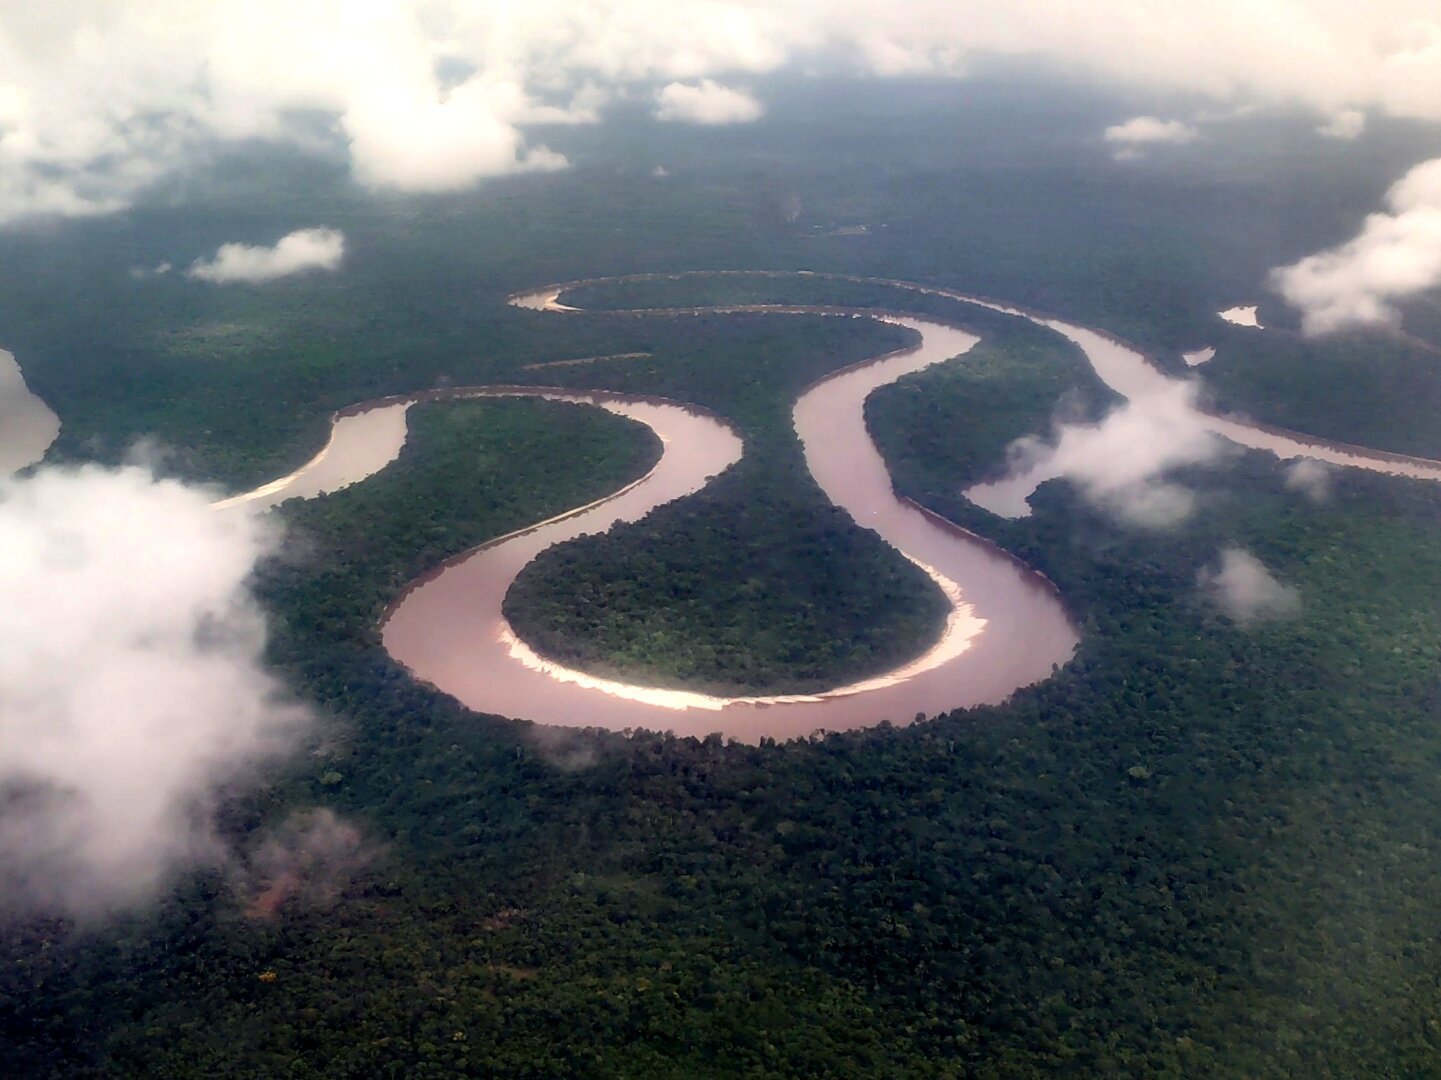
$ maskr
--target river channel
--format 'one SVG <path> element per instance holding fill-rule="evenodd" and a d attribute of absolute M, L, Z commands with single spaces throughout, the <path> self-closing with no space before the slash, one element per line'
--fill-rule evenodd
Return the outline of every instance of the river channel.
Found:
<path fill-rule="evenodd" d="M 672 405 L 616 400 L 599 404 L 650 425 L 664 441 L 665 453 L 652 473 L 610 500 L 486 546 L 417 582 L 391 610 L 382 631 L 385 648 L 414 674 L 453 695 L 472 709 L 556 725 L 667 730 L 684 736 L 713 733 L 751 742 L 874 725 L 885 719 L 899 725 L 952 708 L 1003 700 L 1020 687 L 1046 678 L 1073 654 L 1078 635 L 1051 585 L 996 547 L 898 498 L 863 421 L 863 401 L 876 387 L 968 351 L 976 337 L 943 324 L 917 318 L 897 318 L 920 337 L 916 347 L 838 372 L 814 385 L 796 401 L 793 417 L 810 469 L 827 496 L 917 564 L 946 594 L 952 609 L 940 638 L 919 657 L 891 672 L 813 695 L 723 698 L 602 679 L 550 663 L 517 640 L 500 611 L 505 592 L 523 566 L 549 545 L 641 517 L 654 507 L 695 490 L 739 457 L 740 442 L 728 425 Z"/>
<path fill-rule="evenodd" d="M 60 426 L 58 418 L 45 402 L 28 389 L 14 355 L 0 349 L 0 477 L 6 476 L 30 465 L 39 462 L 58 434 Z"/>
<path fill-rule="evenodd" d="M 721 734 L 748 742 L 871 726 L 886 720 L 898 725 L 955 708 L 1003 701 L 1018 689 L 1046 678 L 1073 655 L 1079 637 L 1053 585 L 1004 551 L 895 495 L 886 468 L 864 425 L 864 401 L 871 392 L 910 373 L 967 353 L 977 338 L 936 319 L 857 309 L 747 305 L 735 307 L 611 313 L 636 316 L 731 311 L 758 311 L 888 319 L 915 332 L 919 342 L 911 348 L 838 371 L 814 384 L 795 403 L 792 417 L 808 466 L 825 495 L 923 570 L 946 596 L 952 609 L 939 639 L 919 657 L 889 672 L 813 695 L 727 698 L 605 680 L 549 662 L 518 640 L 501 613 L 504 594 L 524 566 L 550 545 L 641 518 L 655 507 L 698 490 L 741 457 L 743 444 L 729 422 L 698 408 L 659 399 L 531 386 L 462 387 L 364 403 L 336 413 L 329 442 L 311 461 L 286 477 L 216 504 L 216 508 L 262 510 L 280 501 L 338 490 L 378 472 L 396 458 L 405 443 L 407 410 L 418 401 L 520 395 L 594 405 L 646 424 L 663 440 L 663 457 L 650 472 L 612 495 L 469 551 L 414 582 L 389 610 L 382 628 L 384 646 L 414 674 L 479 711 L 556 725 L 671 731 L 681 735 Z M 1078 345 L 1103 383 L 1132 402 L 1172 390 L 1175 382 L 1137 350 L 1104 333 L 977 296 L 897 280 L 818 274 L 811 276 L 892 286 L 989 308 L 1045 325 Z M 1196 410 L 1197 419 L 1214 433 L 1248 448 L 1432 481 L 1441 481 L 1441 462 L 1360 448 Z M 26 386 L 12 357 L 0 351 L 0 477 L 39 460 L 59 429 L 54 415 Z M 1038 472 L 968 489 L 973 500 L 1005 516 L 1025 515 L 1027 495 L 1050 476 Z M 514 295 L 513 305 L 554 313 L 575 313 L 559 299 L 579 281 Z M 641 277 L 599 279 L 595 282 L 646 280 Z"/>

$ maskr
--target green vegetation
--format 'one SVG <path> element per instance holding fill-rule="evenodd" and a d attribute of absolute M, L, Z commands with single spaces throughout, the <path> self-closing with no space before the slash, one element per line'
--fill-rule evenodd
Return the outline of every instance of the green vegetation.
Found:
<path fill-rule="evenodd" d="M 945 621 L 946 601 L 920 571 L 826 500 L 809 476 L 790 422 L 790 406 L 803 387 L 828 370 L 892 350 L 908 338 L 893 326 L 836 319 L 751 316 L 744 319 L 696 319 L 698 345 L 678 354 L 563 371 L 563 377 L 618 389 L 656 392 L 705 405 L 736 421 L 746 442 L 746 458 L 697 495 L 661 508 L 642 521 L 550 549 L 526 568 L 506 598 L 505 612 L 519 634 L 544 654 L 589 671 L 659 685 L 687 685 L 718 693 L 803 692 L 823 689 L 894 666 L 923 650 Z M 717 342 L 716 323 L 733 323 L 723 344 Z"/>
<path fill-rule="evenodd" d="M 376 648 L 343 630 L 317 642 L 299 614 L 328 592 L 302 567 L 276 571 L 266 595 L 282 618 L 276 656 L 311 696 L 342 718 L 292 774 L 228 805 L 224 822 L 243 853 L 292 807 L 323 804 L 362 824 L 385 853 L 320 910 L 295 901 L 272 922 L 241 917 L 247 899 L 219 877 L 202 880 L 150 918 L 71 945 L 53 926 L 14 932 L 5 940 L 0 1015 L 15 1070 L 30 1075 L 438 1075 L 463 1070 L 521 1075 L 669 1076 L 836 1072 L 875 1076 L 1424 1074 L 1434 1062 L 1438 948 L 1424 915 L 1441 883 L 1437 730 L 1441 499 L 1425 486 L 1343 475 L 1325 507 L 1285 490 L 1275 462 L 1254 454 L 1220 472 L 1195 472 L 1209 511 L 1173 534 L 1134 533 L 1076 500 L 1064 484 L 1042 490 L 1034 518 L 1004 523 L 974 511 L 971 523 L 1026 554 L 1055 579 L 1087 628 L 1079 657 L 1056 678 L 1002 707 L 944 716 L 929 724 L 753 748 L 703 741 L 545 731 L 475 716 L 403 678 Z M 1304 595 L 1299 619 L 1240 628 L 1203 600 L 1195 576 L 1222 544 L 1243 544 Z M 475 407 L 514 414 L 486 476 L 514 477 L 553 423 L 519 439 L 540 406 L 497 402 Z M 957 418 L 932 451 L 966 459 L 964 363 L 933 374 L 926 401 Z M 299 508 L 308 533 L 320 539 L 326 502 Z"/>
<path fill-rule="evenodd" d="M 1286 332 L 1234 330 L 1221 336 L 1217 357 L 1202 369 L 1219 407 L 1262 418 L 1277 425 L 1354 444 L 1429 457 L 1441 457 L 1441 433 L 1435 419 L 1441 412 L 1441 348 L 1386 334 L 1308 340 Z"/>
<path fill-rule="evenodd" d="M 437 564 L 486 540 L 519 529 L 614 491 L 648 470 L 661 455 L 660 442 L 643 426 L 601 410 L 567 403 L 498 399 L 417 405 L 409 413 L 410 435 L 398 461 L 372 479 L 324 499 L 288 501 L 282 512 L 301 557 L 274 563 L 266 574 L 265 591 L 286 597 L 271 645 L 276 657 L 296 663 L 321 648 L 379 647 L 379 618 L 405 585 Z"/>
<path fill-rule="evenodd" d="M 545 655 L 595 674 L 724 694 L 815 692 L 893 667 L 922 651 L 939 633 L 949 608 L 931 582 L 872 533 L 858 529 L 845 512 L 829 505 L 819 491 L 751 456 L 700 493 L 609 534 L 555 547 L 526 568 L 506 597 L 505 614 L 524 639 Z"/>

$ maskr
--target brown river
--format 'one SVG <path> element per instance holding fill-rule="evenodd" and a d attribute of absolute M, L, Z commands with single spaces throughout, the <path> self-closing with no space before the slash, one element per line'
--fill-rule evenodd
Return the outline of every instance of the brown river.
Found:
<path fill-rule="evenodd" d="M 648 425 L 663 440 L 664 454 L 652 471 L 608 497 L 476 548 L 414 582 L 389 611 L 382 629 L 385 647 L 412 672 L 476 710 L 554 725 L 671 731 L 679 735 L 721 734 L 748 742 L 875 725 L 884 720 L 900 725 L 953 708 L 1003 701 L 1018 689 L 1046 678 L 1074 653 L 1078 635 L 1051 583 L 996 547 L 898 497 L 863 421 L 864 400 L 872 391 L 914 371 L 966 354 L 977 338 L 935 319 L 855 310 L 749 305 L 705 311 L 813 312 L 838 316 L 886 318 L 917 332 L 916 347 L 833 373 L 810 388 L 794 403 L 793 420 L 812 474 L 827 497 L 921 568 L 944 593 L 952 609 L 938 641 L 898 669 L 813 695 L 731 698 L 610 681 L 555 665 L 518 640 L 502 615 L 502 598 L 522 568 L 545 547 L 642 517 L 655 507 L 698 490 L 742 456 L 742 440 L 724 419 L 677 402 L 535 387 L 470 387 L 367 403 L 337 413 L 327 447 L 294 473 L 215 506 L 261 510 L 291 497 L 310 497 L 354 484 L 390 464 L 405 444 L 407 409 L 421 399 L 526 396 L 591 404 Z M 1103 333 L 982 298 L 896 280 L 818 274 L 810 276 L 882 284 L 984 306 L 1047 326 L 1077 344 L 1105 384 L 1132 401 L 1168 390 L 1172 380 L 1135 349 Z M 1441 462 L 1354 447 L 1197 411 L 1206 428 L 1245 447 L 1424 480 L 1441 481 Z M 1 477 L 40 458 L 59 427 L 53 413 L 27 391 L 12 358 L 0 352 Z M 1016 517 L 1029 512 L 1025 499 L 1048 476 L 1035 473 L 969 489 L 967 495 L 997 513 Z M 558 302 L 573 282 L 513 296 L 515 306 L 556 313 L 577 311 Z M 643 276 L 599 281 L 647 280 Z"/>
<path fill-rule="evenodd" d="M 893 671 L 814 695 L 727 698 L 604 680 L 545 661 L 516 638 L 500 611 L 504 595 L 521 568 L 549 545 L 608 528 L 616 521 L 637 519 L 656 506 L 699 489 L 708 479 L 739 459 L 742 443 L 726 423 L 673 404 L 613 399 L 598 404 L 651 426 L 664 442 L 664 455 L 652 473 L 611 499 L 490 544 L 416 583 L 391 611 L 382 631 L 386 649 L 415 674 L 475 709 L 554 725 L 641 728 L 700 736 L 714 732 L 750 742 L 873 725 L 884 719 L 899 725 L 955 707 L 1003 700 L 1020 687 L 1043 679 L 1070 657 L 1079 638 L 1053 588 L 1010 556 L 895 497 L 883 462 L 865 430 L 862 404 L 871 391 L 904 375 L 963 353 L 977 341 L 973 336 L 942 324 L 910 318 L 896 320 L 921 335 L 918 347 L 834 374 L 811 388 L 795 403 L 794 422 L 813 475 L 828 497 L 922 568 L 948 597 L 952 610 L 939 640 L 914 660 Z M 583 395 L 549 395 L 575 401 Z"/>
<path fill-rule="evenodd" d="M 53 411 L 28 388 L 13 354 L 0 349 L 0 477 L 4 477 L 41 460 L 59 432 L 59 420 Z"/>

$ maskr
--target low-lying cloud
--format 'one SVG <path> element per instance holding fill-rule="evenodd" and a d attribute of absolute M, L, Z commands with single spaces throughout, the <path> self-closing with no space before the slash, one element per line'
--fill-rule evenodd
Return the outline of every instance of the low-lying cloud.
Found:
<path fill-rule="evenodd" d="M 45 468 L 29 477 L 0 480 L 0 723 L 0 908 L 88 917 L 145 902 L 179 869 L 222 858 L 212 821 L 218 790 L 292 747 L 308 718 L 261 665 L 266 626 L 246 584 L 258 559 L 274 549 L 279 536 L 271 524 L 244 511 L 215 512 L 207 493 L 132 467 Z"/>
<path fill-rule="evenodd" d="M 1218 565 L 1202 569 L 1198 579 L 1201 589 L 1221 610 L 1238 623 L 1247 624 L 1293 617 L 1301 611 L 1301 598 L 1297 589 L 1279 582 L 1260 560 L 1242 548 L 1228 547 L 1219 552 Z"/>
<path fill-rule="evenodd" d="M 342 232 L 327 228 L 308 228 L 295 231 L 283 237 L 272 247 L 233 243 L 221 244 L 213 258 L 195 261 L 186 272 L 187 276 L 217 284 L 234 283 L 262 283 L 307 272 L 337 270 L 343 258 L 345 245 Z"/>
<path fill-rule="evenodd" d="M 1370 214 L 1358 235 L 1340 246 L 1305 257 L 1292 265 L 1273 270 L 1271 285 L 1301 312 L 1303 332 L 1315 336 L 1355 327 L 1378 326 L 1399 327 L 1402 318 L 1394 303 L 1441 286 L 1441 157 L 1416 166 L 1390 189 L 1385 199 L 1390 212 Z"/>
<path fill-rule="evenodd" d="M 757 120 L 763 113 L 763 108 L 757 100 L 745 92 L 728 87 L 709 79 L 705 79 L 696 84 L 672 82 L 657 92 L 656 118 L 662 121 L 714 125 L 745 123 Z"/>
<path fill-rule="evenodd" d="M 528 149 L 516 122 L 529 108 L 513 86 L 495 86 L 469 81 L 438 98 L 428 93 L 402 92 L 383 87 L 354 101 L 340 121 L 348 136 L 355 177 L 368 186 L 422 192 L 449 191 L 467 187 L 483 177 L 524 171 L 551 171 L 567 167 L 566 158 L 542 145 Z M 557 108 L 544 118 L 552 120 L 571 115 Z"/>
<path fill-rule="evenodd" d="M 1196 495 L 1188 488 L 1166 477 L 1178 467 L 1203 463 L 1219 457 L 1226 444 L 1206 428 L 1196 406 L 1199 384 L 1175 380 L 1148 394 L 1135 396 L 1095 424 L 1059 424 L 1050 438 L 1028 436 L 1013 443 L 1008 452 L 1008 477 L 994 485 L 979 485 L 965 493 L 981 505 L 988 505 L 986 489 L 1024 488 L 1027 493 L 1045 479 L 1066 478 L 1077 485 L 1087 500 L 1131 524 L 1156 528 L 1173 526 L 1188 518 L 1195 508 Z"/>
<path fill-rule="evenodd" d="M 1317 128 L 1317 133 L 1327 138 L 1345 141 L 1354 140 L 1364 133 L 1366 125 L 1366 115 L 1363 111 L 1355 109 L 1346 109 L 1337 113 L 1326 123 Z"/>
<path fill-rule="evenodd" d="M 1200 135 L 1196 128 L 1179 120 L 1162 120 L 1158 117 L 1132 117 L 1123 124 L 1113 124 L 1105 130 L 1105 141 L 1115 147 L 1115 156 L 1122 160 L 1138 156 L 1145 147 L 1156 146 L 1183 146 L 1187 143 L 1194 143 Z"/>
<path fill-rule="evenodd" d="M 1333 471 L 1331 466 L 1312 458 L 1297 458 L 1285 469 L 1285 486 L 1290 490 L 1299 491 L 1315 502 L 1324 502 L 1329 498 Z"/>
<path fill-rule="evenodd" d="M 246 911 L 252 918 L 272 918 L 291 905 L 325 909 L 333 906 L 356 877 L 375 862 L 381 850 L 366 840 L 359 827 L 325 808 L 294 812 L 256 851 L 249 867 L 257 890 Z"/>

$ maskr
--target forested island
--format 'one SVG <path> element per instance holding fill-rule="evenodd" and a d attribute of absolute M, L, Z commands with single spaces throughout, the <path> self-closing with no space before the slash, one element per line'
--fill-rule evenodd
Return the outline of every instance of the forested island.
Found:
<path fill-rule="evenodd" d="M 551 549 L 525 569 L 506 597 L 505 614 L 522 638 L 546 656 L 604 677 L 725 694 L 812 693 L 892 668 L 920 652 L 938 635 L 948 606 L 924 574 L 826 500 L 808 474 L 791 426 L 790 407 L 797 393 L 816 376 L 905 344 L 906 333 L 882 324 L 810 317 L 804 337 L 776 317 L 752 316 L 745 346 L 703 347 L 675 356 L 567 371 L 568 380 L 626 389 L 653 388 L 737 419 L 747 446 L 743 460 L 692 498 L 661 508 L 640 522 Z"/>

